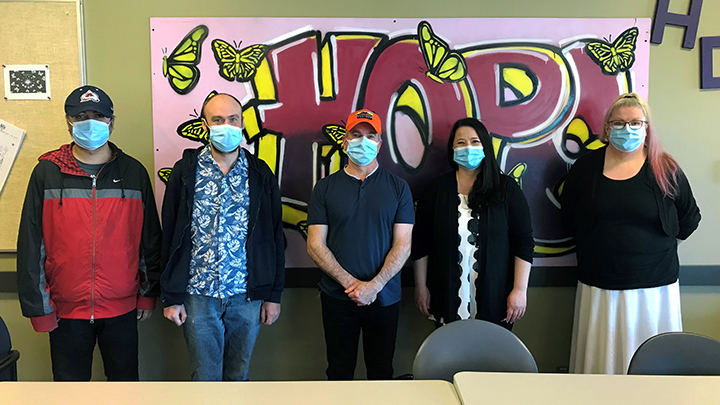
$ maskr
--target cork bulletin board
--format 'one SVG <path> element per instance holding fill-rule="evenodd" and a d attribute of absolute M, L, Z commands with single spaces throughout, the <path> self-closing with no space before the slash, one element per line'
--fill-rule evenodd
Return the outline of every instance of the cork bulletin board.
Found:
<path fill-rule="evenodd" d="M 51 99 L 39 100 L 7 100 L 0 96 L 0 118 L 26 131 L 24 141 L 0 196 L 0 252 L 14 252 L 16 248 L 17 234 L 23 202 L 28 181 L 40 155 L 70 141 L 70 136 L 64 116 L 64 99 L 70 92 L 81 84 L 81 69 L 77 5 L 75 1 L 0 1 L 0 65 L 49 65 Z M 4 78 L 0 74 L 0 89 L 4 88 Z"/>

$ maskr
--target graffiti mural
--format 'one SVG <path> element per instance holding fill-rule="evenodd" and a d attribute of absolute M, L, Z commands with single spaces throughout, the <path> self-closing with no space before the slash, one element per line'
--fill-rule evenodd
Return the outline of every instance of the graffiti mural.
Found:
<path fill-rule="evenodd" d="M 649 61 L 649 19 L 303 19 L 272 18 L 152 18 L 151 27 L 153 110 L 157 197 L 160 204 L 168 174 L 184 148 L 197 147 L 209 141 L 198 116 L 203 101 L 219 92 L 231 93 L 244 103 L 245 140 L 242 145 L 264 160 L 278 177 L 283 197 L 283 216 L 288 242 L 288 267 L 314 267 L 305 252 L 306 210 L 313 186 L 318 180 L 341 169 L 347 160 L 341 146 L 347 114 L 362 107 L 374 110 L 384 119 L 383 143 L 378 159 L 382 166 L 407 180 L 416 196 L 428 180 L 449 170 L 445 146 L 454 121 L 468 116 L 480 119 L 492 134 L 500 167 L 519 182 L 530 204 L 539 265 L 574 265 L 572 241 L 560 227 L 558 198 L 569 167 L 580 155 L 602 146 L 598 139 L 605 111 L 618 95 L 632 90 L 647 98 Z"/>

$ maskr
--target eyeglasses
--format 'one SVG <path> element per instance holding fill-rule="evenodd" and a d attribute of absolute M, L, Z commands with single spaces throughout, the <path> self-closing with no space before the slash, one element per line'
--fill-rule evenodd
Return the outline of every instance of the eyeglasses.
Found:
<path fill-rule="evenodd" d="M 613 121 L 609 121 L 608 123 L 612 129 L 619 130 L 625 128 L 626 124 L 631 129 L 636 130 L 640 129 L 648 122 L 641 120 L 634 120 L 629 122 L 618 120 Z"/>

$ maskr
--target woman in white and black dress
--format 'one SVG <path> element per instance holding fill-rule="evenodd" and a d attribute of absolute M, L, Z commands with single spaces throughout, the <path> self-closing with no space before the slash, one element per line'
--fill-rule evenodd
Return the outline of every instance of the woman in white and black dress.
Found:
<path fill-rule="evenodd" d="M 632 355 L 643 341 L 659 333 L 682 330 L 678 276 L 677 240 L 685 240 L 698 226 L 700 214 L 687 179 L 674 159 L 664 151 L 654 130 L 649 107 L 639 95 L 630 92 L 619 97 L 608 110 L 600 140 L 608 145 L 579 158 L 569 172 L 561 196 L 563 223 L 575 239 L 578 265 L 578 278 L 570 364 L 570 372 L 618 374 L 626 373 Z"/>
<path fill-rule="evenodd" d="M 454 170 L 431 180 L 417 204 L 416 222 L 413 232 L 412 257 L 414 261 L 416 293 L 416 305 L 421 312 L 435 321 L 437 326 L 460 319 L 474 318 L 490 321 L 511 330 L 513 323 L 525 314 L 527 299 L 527 288 L 534 247 L 529 209 L 522 191 L 514 179 L 502 174 L 495 158 L 491 138 L 483 123 L 473 118 L 466 118 L 454 123 L 447 147 L 449 163 Z"/>

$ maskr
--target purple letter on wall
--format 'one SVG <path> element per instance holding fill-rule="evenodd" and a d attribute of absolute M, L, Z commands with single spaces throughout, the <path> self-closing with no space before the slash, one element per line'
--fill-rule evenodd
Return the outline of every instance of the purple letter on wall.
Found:
<path fill-rule="evenodd" d="M 690 0 L 689 15 L 669 13 L 669 0 L 658 0 L 656 10 L 655 17 L 653 23 L 652 33 L 650 42 L 656 44 L 662 43 L 664 29 L 667 24 L 686 27 L 682 48 L 693 49 L 695 44 L 699 23 L 702 4 L 702 0 Z"/>
<path fill-rule="evenodd" d="M 713 49 L 720 48 L 720 36 L 716 36 L 712 37 L 703 37 L 700 39 L 701 59 L 701 89 L 713 89 L 720 88 L 720 77 L 713 77 Z"/>

